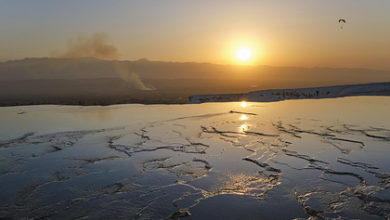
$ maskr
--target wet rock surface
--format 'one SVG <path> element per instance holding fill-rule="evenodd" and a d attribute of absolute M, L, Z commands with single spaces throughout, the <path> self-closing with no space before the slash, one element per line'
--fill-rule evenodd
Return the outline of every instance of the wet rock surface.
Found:
<path fill-rule="evenodd" d="M 340 110 L 336 110 L 328 117 L 321 116 L 321 112 L 306 114 L 304 109 L 313 104 L 307 102 L 289 101 L 298 105 L 294 111 L 303 110 L 302 114 L 289 112 L 281 112 L 286 103 L 251 104 L 244 108 L 239 103 L 151 107 L 148 111 L 143 107 L 129 105 L 118 107 L 120 112 L 114 109 L 113 117 L 100 123 L 91 123 L 97 119 L 83 116 L 85 124 L 73 130 L 64 131 L 55 126 L 51 132 L 43 128 L 28 128 L 0 138 L 0 218 L 29 219 L 82 219 L 86 218 L 147 219 L 328 219 L 336 218 L 347 219 L 386 219 L 390 217 L 390 122 L 386 116 L 380 124 L 364 112 L 355 117 L 366 116 L 371 123 L 339 117 Z M 48 107 L 45 111 L 74 116 L 76 111 L 91 114 L 91 110 L 68 108 L 65 112 L 58 107 Z M 33 117 L 43 111 L 23 107 L 27 114 L 17 115 L 18 109 L 5 108 L 0 111 L 14 112 L 15 117 Z M 390 105 L 390 99 L 382 98 L 376 110 L 385 116 Z M 139 114 L 153 114 L 158 116 L 137 120 Z M 112 124 L 116 117 L 123 117 L 131 108 L 132 114 Z M 350 98 L 328 101 L 337 105 Z M 1 124 L 3 131 L 11 124 Z M 41 115 L 43 119 L 50 116 Z"/>

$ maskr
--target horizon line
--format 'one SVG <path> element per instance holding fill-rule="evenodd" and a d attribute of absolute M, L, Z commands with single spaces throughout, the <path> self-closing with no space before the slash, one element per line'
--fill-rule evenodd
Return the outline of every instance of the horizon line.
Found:
<path fill-rule="evenodd" d="M 227 64 L 207 62 L 193 61 L 177 61 L 173 60 L 169 61 L 165 60 L 153 60 L 146 58 L 141 58 L 133 60 L 129 59 L 106 59 L 94 57 L 52 57 L 46 56 L 48 57 L 28 57 L 20 58 L 5 60 L 0 60 L 0 63 L 14 62 L 26 60 L 51 59 L 66 59 L 70 60 L 83 59 L 90 59 L 111 62 L 135 62 L 139 61 L 150 62 L 171 63 L 176 64 L 203 64 L 223 66 L 244 67 L 242 68 L 251 67 L 264 67 L 287 68 L 291 68 L 320 69 L 354 69 L 365 70 L 386 71 L 390 71 L 390 69 L 384 69 L 364 67 L 346 67 L 324 66 L 287 66 L 289 65 L 284 66 L 261 64 L 252 65 L 250 64 L 245 65 L 243 64 Z"/>

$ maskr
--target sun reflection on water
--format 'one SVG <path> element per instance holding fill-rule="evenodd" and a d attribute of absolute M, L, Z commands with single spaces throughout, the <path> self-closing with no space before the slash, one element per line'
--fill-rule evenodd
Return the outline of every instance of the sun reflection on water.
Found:
<path fill-rule="evenodd" d="M 245 132 L 249 129 L 249 125 L 245 123 L 246 124 L 242 124 L 238 129 L 239 132 L 244 133 Z"/>
<path fill-rule="evenodd" d="M 271 177 L 256 175 L 249 175 L 242 173 L 236 174 L 228 174 L 227 178 L 223 181 L 221 185 L 212 190 L 219 194 L 228 194 L 245 195 L 249 195 L 259 197 L 263 196 L 266 192 L 270 190 L 275 186 L 280 184 L 277 177 Z"/>
<path fill-rule="evenodd" d="M 242 121 L 244 121 L 248 119 L 248 117 L 244 114 L 242 114 L 239 119 Z"/>

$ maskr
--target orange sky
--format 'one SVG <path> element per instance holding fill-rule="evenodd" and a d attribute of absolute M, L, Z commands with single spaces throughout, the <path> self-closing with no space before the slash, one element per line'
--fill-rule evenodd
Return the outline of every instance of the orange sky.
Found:
<path fill-rule="evenodd" d="M 132 59 L 147 58 L 153 60 L 207 62 L 227 64 L 238 64 L 234 54 L 237 48 L 244 46 L 253 50 L 253 60 L 248 65 L 299 66 L 362 67 L 380 69 L 390 69 L 390 1 L 386 0 L 369 1 L 361 0 L 297 0 L 275 1 L 245 0 L 241 1 L 203 0 L 196 1 L 182 0 L 153 1 L 149 0 L 137 1 L 116 1 L 110 4 L 102 0 L 94 1 L 90 0 L 75 2 L 66 1 L 56 2 L 47 0 L 27 1 L 18 1 L 6 0 L 0 2 L 0 60 L 19 59 L 26 57 L 41 57 L 64 53 L 69 39 L 75 39 L 79 36 L 89 37 L 96 33 L 102 33 L 107 36 L 107 43 L 116 47 L 120 59 Z M 347 21 L 342 30 L 338 18 L 345 18 Z"/>

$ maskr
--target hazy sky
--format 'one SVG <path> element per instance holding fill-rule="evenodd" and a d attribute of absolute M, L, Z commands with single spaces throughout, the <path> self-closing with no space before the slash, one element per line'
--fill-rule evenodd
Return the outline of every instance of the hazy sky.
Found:
<path fill-rule="evenodd" d="M 384 0 L 253 0 L 141 0 L 137 1 L 75 0 L 0 0 L 0 60 L 17 59 L 27 57 L 42 57 L 60 53 L 66 50 L 66 46 L 70 39 L 75 39 L 80 36 L 89 37 L 96 33 L 107 34 L 109 44 L 115 45 L 122 59 L 132 59 L 147 58 L 153 60 L 208 62 L 219 63 L 235 63 L 234 52 L 239 46 L 245 46 L 253 50 L 254 56 L 252 64 L 286 66 L 322 66 L 345 67 L 364 67 L 382 69 L 390 69 L 390 0 Z M 347 21 L 342 30 L 338 18 L 345 18 Z"/>

